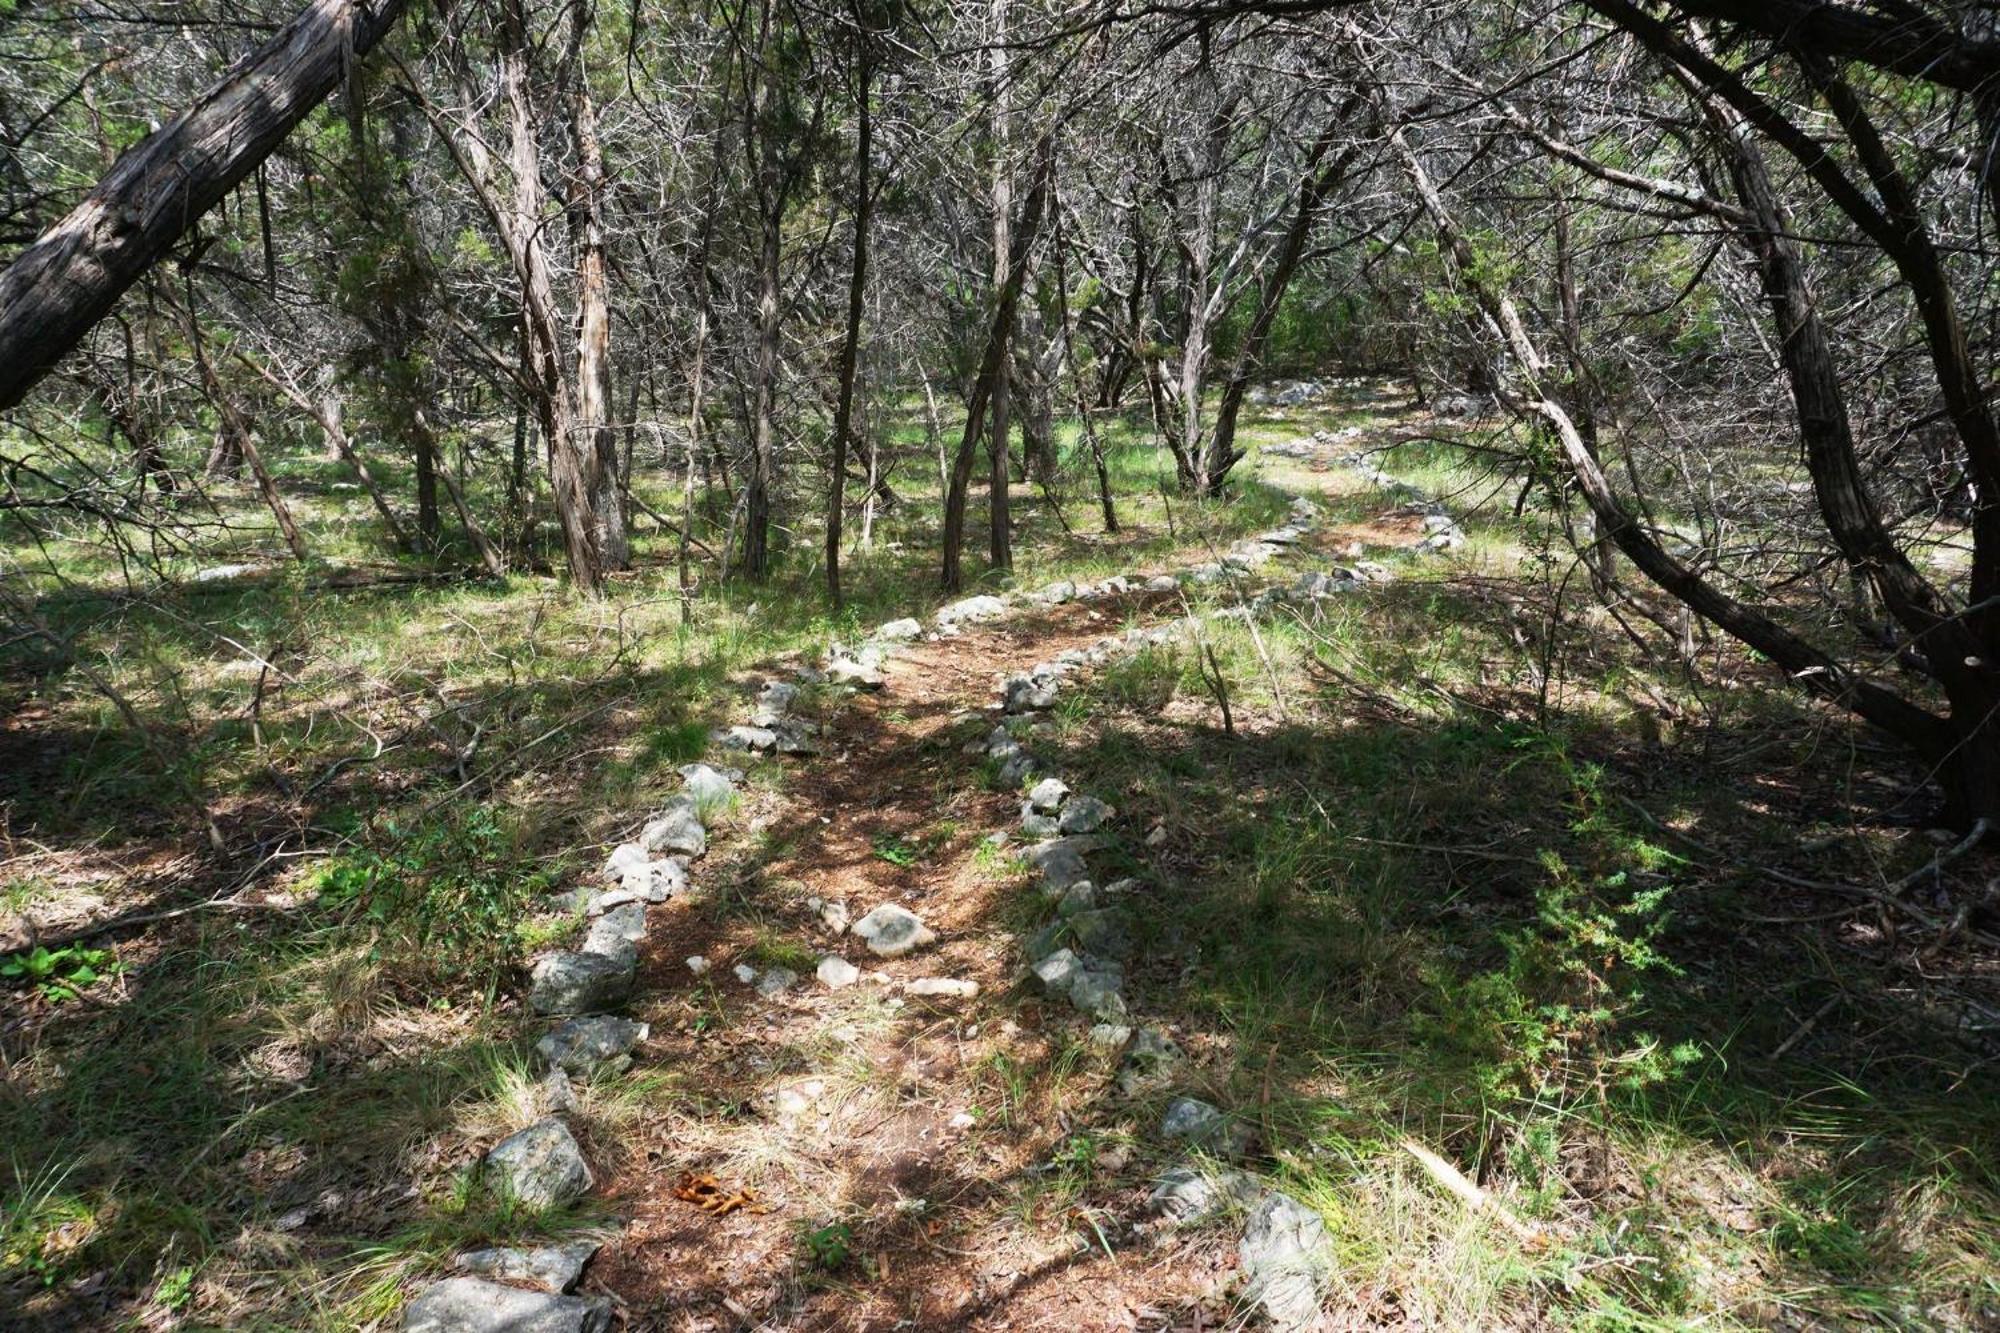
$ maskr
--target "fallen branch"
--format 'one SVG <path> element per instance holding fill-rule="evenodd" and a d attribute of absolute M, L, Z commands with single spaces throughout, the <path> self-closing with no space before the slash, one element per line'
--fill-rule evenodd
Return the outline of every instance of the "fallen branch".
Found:
<path fill-rule="evenodd" d="M 1466 1177 L 1442 1157 L 1412 1139 L 1405 1138 L 1400 1146 L 1415 1158 L 1435 1181 L 1457 1197 L 1472 1211 L 1491 1217 L 1527 1248 L 1538 1250 L 1547 1246 L 1547 1237 L 1541 1230 L 1522 1220 L 1486 1191 Z"/>

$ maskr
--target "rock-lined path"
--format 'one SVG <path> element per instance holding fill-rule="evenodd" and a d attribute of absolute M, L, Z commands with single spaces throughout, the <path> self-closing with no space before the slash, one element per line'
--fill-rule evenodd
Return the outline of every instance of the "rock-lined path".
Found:
<path fill-rule="evenodd" d="M 1144 1258 L 1180 1228 L 1239 1211 L 1239 1299 L 1278 1327 L 1303 1327 L 1323 1303 L 1331 1268 L 1319 1214 L 1235 1166 L 1252 1142 L 1248 1125 L 1179 1087 L 1188 1061 L 1170 1028 L 1149 1018 L 1125 977 L 1148 884 L 1107 867 L 1143 861 L 1143 834 L 1119 820 L 1115 794 L 1075 790 L 1037 749 L 1047 714 L 1074 680 L 1125 655 L 1199 633 L 1181 595 L 1185 584 L 1232 584 L 1241 595 L 1209 616 L 1239 616 L 1352 591 L 1392 575 L 1370 561 L 1326 564 L 1310 551 L 1325 527 L 1316 504 L 1300 499 L 1283 525 L 1185 570 L 959 600 L 925 622 L 903 618 L 754 688 L 740 722 L 716 734 L 712 762 L 686 766 L 683 792 L 608 857 L 597 882 L 565 900 L 589 920 L 581 944 L 538 961 L 526 1002 L 552 1024 L 540 1041 L 542 1115 L 492 1146 L 481 1163 L 490 1183 L 535 1207 L 605 1191 L 629 1220 L 612 1242 L 473 1252 L 406 1308 L 409 1330 L 554 1333 L 628 1327 L 1063 1327 L 1077 1287 L 1102 1287 L 1113 1306 L 1162 1281 Z M 976 1215 L 999 1179 L 1032 1179 L 1058 1127 L 983 1144 L 976 1133 L 989 1109 L 963 1101 L 983 1068 L 1021 1067 L 1066 1042 L 1069 1023 L 1081 1044 L 1114 1062 L 1113 1095 L 1165 1103 L 1150 1132 L 1157 1147 L 1194 1154 L 1157 1177 L 1136 1216 L 1033 1231 L 984 1220 L 980 1247 L 939 1238 L 952 1210 Z M 751 755 L 782 755 L 790 765 L 781 850 L 761 867 L 763 936 L 747 949 L 697 906 L 723 888 L 704 881 L 710 818 L 734 801 Z M 670 1075 L 694 1108 L 588 1158 L 568 1120 L 579 1104 L 572 1079 L 617 1080 L 637 1059 Z M 1373 475 L 1397 499 L 1425 506 L 1413 550 L 1443 550 L 1464 540 L 1447 514 Z M 799 1279 L 801 1252 L 832 1273 L 859 1258 L 875 1278 L 851 1291 Z M 1039 1031 L 1015 1023 L 1021 991 L 1045 999 Z M 1018 859 L 1031 887 L 973 868 Z M 670 1033 L 624 1013 L 678 1013 Z M 703 1194 L 736 1201 L 717 1216 L 693 1204 Z M 1320 565 L 1269 578 L 1273 561 Z M 950 780 L 982 765 L 984 789 Z M 596 1295 L 574 1295 L 587 1263 Z"/>

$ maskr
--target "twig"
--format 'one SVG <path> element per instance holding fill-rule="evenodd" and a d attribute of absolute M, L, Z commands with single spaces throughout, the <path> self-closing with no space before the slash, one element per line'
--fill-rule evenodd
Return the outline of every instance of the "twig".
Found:
<path fill-rule="evenodd" d="M 1772 1052 L 1769 1058 L 1773 1061 L 1781 1059 L 1800 1041 L 1810 1034 L 1823 1018 L 1834 1009 L 1842 998 L 1838 993 L 1829 998 L 1802 1023 L 1798 1026 L 1796 1030 Z"/>
<path fill-rule="evenodd" d="M 1416 1159 L 1439 1184 L 1466 1204 L 1472 1211 L 1490 1216 L 1527 1248 L 1541 1250 L 1547 1243 L 1547 1238 L 1540 1230 L 1520 1219 L 1484 1189 L 1468 1179 L 1445 1159 L 1412 1139 L 1405 1138 L 1400 1145 Z"/>

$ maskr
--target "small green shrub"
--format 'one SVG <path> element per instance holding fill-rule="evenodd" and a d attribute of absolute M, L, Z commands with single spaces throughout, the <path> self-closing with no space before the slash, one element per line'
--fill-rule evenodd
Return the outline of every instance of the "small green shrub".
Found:
<path fill-rule="evenodd" d="M 519 959 L 525 943 L 520 924 L 529 916 L 532 899 L 552 888 L 554 877 L 547 869 L 521 869 L 517 835 L 500 821 L 491 806 L 479 805 L 454 818 L 406 830 L 390 827 L 388 847 L 363 851 L 325 865 L 316 876 L 321 905 L 347 914 L 350 921 L 374 932 L 380 957 L 434 988 L 468 985 L 490 994 Z"/>
<path fill-rule="evenodd" d="M 1448 967 L 1432 967 L 1425 976 L 1432 990 L 1432 1011 L 1419 1017 L 1419 1031 L 1468 1058 L 1481 1091 L 1501 1102 L 1519 1099 L 1564 1104 L 1583 1092 L 1634 1091 L 1661 1082 L 1699 1055 L 1691 1043 L 1670 1047 L 1649 1033 L 1627 1029 L 1645 1011 L 1648 974 L 1678 975 L 1679 970 L 1657 945 L 1669 919 L 1670 883 L 1635 884 L 1634 875 L 1671 862 L 1670 854 L 1620 830 L 1604 813 L 1597 768 L 1570 764 L 1559 745 L 1542 735 L 1521 742 L 1538 753 L 1521 761 L 1552 757 L 1572 781 L 1576 846 L 1569 858 L 1548 849 L 1540 854 L 1545 880 L 1536 890 L 1535 917 L 1527 926 L 1498 935 L 1505 961 L 1498 967 L 1465 979 Z"/>
<path fill-rule="evenodd" d="M 806 1228 L 802 1235 L 803 1247 L 812 1266 L 824 1272 L 834 1272 L 844 1267 L 851 1257 L 853 1234 L 851 1226 L 843 1222 L 834 1222 L 823 1226 Z"/>
<path fill-rule="evenodd" d="M 106 977 L 117 974 L 123 967 L 108 950 L 71 945 L 52 950 L 42 946 L 0 958 L 0 977 L 32 985 L 45 999 L 57 1003 L 77 997 L 83 989 Z"/>
<path fill-rule="evenodd" d="M 920 859 L 920 851 L 906 841 L 893 835 L 879 834 L 871 842 L 873 855 L 877 858 L 896 866 L 905 868 L 916 865 Z"/>

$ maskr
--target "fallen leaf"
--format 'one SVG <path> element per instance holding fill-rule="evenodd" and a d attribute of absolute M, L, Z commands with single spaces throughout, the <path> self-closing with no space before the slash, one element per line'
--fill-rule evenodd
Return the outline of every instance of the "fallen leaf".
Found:
<path fill-rule="evenodd" d="M 758 1200 L 755 1192 L 746 1188 L 732 1192 L 725 1190 L 712 1174 L 683 1172 L 673 1192 L 677 1199 L 694 1204 L 704 1213 L 720 1218 L 740 1209 L 751 1214 L 765 1214 L 770 1207 Z"/>

